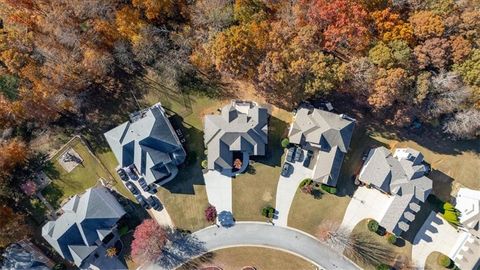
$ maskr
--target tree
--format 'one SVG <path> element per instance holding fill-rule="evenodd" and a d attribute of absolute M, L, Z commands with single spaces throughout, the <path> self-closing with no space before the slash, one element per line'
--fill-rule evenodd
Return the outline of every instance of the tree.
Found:
<path fill-rule="evenodd" d="M 216 208 L 212 205 L 209 204 L 207 208 L 205 210 L 205 217 L 208 222 L 215 223 L 217 217 L 217 213 Z"/>
<path fill-rule="evenodd" d="M 413 40 L 413 29 L 411 25 L 407 23 L 400 19 L 400 14 L 392 12 L 390 8 L 379 11 L 372 12 L 372 17 L 375 22 L 375 26 L 377 30 L 382 41 L 389 42 L 395 40 L 402 40 L 410 44 Z"/>
<path fill-rule="evenodd" d="M 380 77 L 376 81 L 374 87 L 373 92 L 368 99 L 369 104 L 373 106 L 376 109 L 381 109 L 393 104 L 397 100 L 403 99 L 405 95 L 404 91 L 410 84 L 411 79 L 405 70 L 400 68 L 393 68 L 395 69 L 381 70 L 380 73 Z"/>
<path fill-rule="evenodd" d="M 258 0 L 236 0 L 234 6 L 234 18 L 241 23 L 247 23 L 251 21 L 255 21 L 259 22 L 267 18 L 267 7 L 262 1 Z"/>
<path fill-rule="evenodd" d="M 132 0 L 132 5 L 145 11 L 145 15 L 149 20 L 153 20 L 165 18 L 174 16 L 176 12 L 176 1 L 172 0 Z"/>
<path fill-rule="evenodd" d="M 282 138 L 281 145 L 283 148 L 289 147 L 287 146 L 291 143 L 290 142 L 288 138 L 284 138 L 283 140 Z"/>
<path fill-rule="evenodd" d="M 344 254 L 355 261 L 359 261 L 372 266 L 376 266 L 383 263 L 393 261 L 394 257 L 393 251 L 390 247 L 382 245 L 376 241 L 367 233 L 351 233 L 347 230 L 338 226 L 338 224 L 328 221 L 324 221 L 317 229 L 316 237 L 321 241 L 325 243 L 335 250 Z"/>
<path fill-rule="evenodd" d="M 28 150 L 26 144 L 16 137 L 15 139 L 10 140 L 0 143 L 0 150 L 2 154 L 0 157 L 0 176 L 9 175 L 16 167 L 24 165 L 27 160 L 28 154 Z"/>
<path fill-rule="evenodd" d="M 134 238 L 131 245 L 131 255 L 134 261 L 138 264 L 151 263 L 161 258 L 163 248 L 167 242 L 167 232 L 161 227 L 158 224 L 155 220 L 151 219 L 146 219 L 136 228 L 134 234 Z"/>
<path fill-rule="evenodd" d="M 450 38 L 450 41 L 452 50 L 452 54 L 453 62 L 459 64 L 465 60 L 468 56 L 472 50 L 472 46 L 470 42 L 470 41 L 461 36 L 454 36 Z"/>
<path fill-rule="evenodd" d="M 146 26 L 146 22 L 143 21 L 140 16 L 140 12 L 132 8 L 126 6 L 116 12 L 115 17 L 115 23 L 117 27 L 118 32 L 124 37 L 130 40 L 130 41 L 135 42 L 139 38 L 140 30 Z"/>
<path fill-rule="evenodd" d="M 414 34 L 418 39 L 423 40 L 434 37 L 441 37 L 445 31 L 445 27 L 442 21 L 441 17 L 435 14 L 431 11 L 420 11 L 413 14 L 409 19 L 410 23 L 411 23 L 414 30 Z"/>
<path fill-rule="evenodd" d="M 238 170 L 242 167 L 242 162 L 241 160 L 237 158 L 237 159 L 234 160 L 233 167 Z"/>
<path fill-rule="evenodd" d="M 445 133 L 451 134 L 454 138 L 459 139 L 471 139 L 476 137 L 480 135 L 480 110 L 473 108 L 472 108 L 458 112 L 452 117 L 443 125 L 443 129 Z"/>
<path fill-rule="evenodd" d="M 106 250 L 106 254 L 105 254 L 106 256 L 111 258 L 116 256 L 118 252 L 118 251 L 115 247 L 111 247 L 107 249 Z"/>
<path fill-rule="evenodd" d="M 379 66 L 389 68 L 393 66 L 394 62 L 394 61 L 391 49 L 384 43 L 382 42 L 378 42 L 369 52 L 369 58 L 371 62 Z"/>
<path fill-rule="evenodd" d="M 302 0 L 299 4 L 308 6 L 307 19 L 310 23 L 318 24 L 319 28 L 324 39 L 324 45 L 325 49 L 332 51 L 343 48 L 359 52 L 365 49 L 368 45 L 370 41 L 370 33 L 368 30 L 368 13 L 362 6 L 354 1 L 340 0 L 335 0 L 331 1 L 325 0 Z"/>
<path fill-rule="evenodd" d="M 0 227 L 2 228 L 0 231 L 0 248 L 4 248 L 10 244 L 18 241 L 24 238 L 30 236 L 31 232 L 30 228 L 26 224 L 26 222 L 23 215 L 16 213 L 9 207 L 4 205 L 0 205 Z"/>
<path fill-rule="evenodd" d="M 480 86 L 480 49 L 474 49 L 469 56 L 462 64 L 454 64 L 453 69 L 460 74 L 465 82 L 473 86 Z"/>
<path fill-rule="evenodd" d="M 448 40 L 440 38 L 432 38 L 427 40 L 422 44 L 415 47 L 414 54 L 418 63 L 419 68 L 423 69 L 431 65 L 432 66 L 438 69 L 444 69 L 448 63 L 450 46 Z"/>

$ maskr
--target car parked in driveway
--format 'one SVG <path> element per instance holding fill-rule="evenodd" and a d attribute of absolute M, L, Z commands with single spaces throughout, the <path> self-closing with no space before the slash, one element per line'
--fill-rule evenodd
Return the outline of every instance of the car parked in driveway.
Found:
<path fill-rule="evenodd" d="M 148 190 L 148 185 L 143 177 L 139 179 L 138 182 L 141 188 L 142 188 L 145 192 L 147 188 Z"/>
<path fill-rule="evenodd" d="M 135 185 L 135 184 L 130 181 L 129 181 L 125 183 L 125 185 L 130 192 L 134 195 L 140 195 L 140 191 L 138 189 Z"/>
<path fill-rule="evenodd" d="M 124 169 L 123 168 L 119 168 L 118 170 L 117 168 L 117 173 L 123 182 L 124 181 L 128 181 L 129 179 L 129 178 Z"/>
<path fill-rule="evenodd" d="M 302 161 L 303 157 L 303 149 L 302 149 L 299 147 L 297 147 L 295 151 L 294 157 L 294 161 L 298 162 Z"/>
<path fill-rule="evenodd" d="M 313 156 L 313 152 L 312 150 L 309 150 L 308 149 L 307 154 L 303 162 L 303 166 L 305 167 L 309 167 L 311 160 Z"/>
<path fill-rule="evenodd" d="M 295 148 L 296 147 L 291 147 L 287 149 L 289 150 L 288 151 L 286 157 L 286 161 L 290 162 L 294 162 Z"/>
<path fill-rule="evenodd" d="M 288 177 L 293 171 L 293 166 L 289 163 L 285 162 L 282 168 L 282 170 L 281 175 L 285 177 Z"/>
<path fill-rule="evenodd" d="M 146 209 L 150 209 L 151 207 L 150 205 L 142 195 L 138 195 L 134 197 L 136 198 L 136 199 L 142 207 Z"/>
<path fill-rule="evenodd" d="M 161 203 L 157 197 L 153 196 L 149 196 L 147 199 L 147 203 L 155 210 L 159 211 L 163 209 L 163 207 Z"/>

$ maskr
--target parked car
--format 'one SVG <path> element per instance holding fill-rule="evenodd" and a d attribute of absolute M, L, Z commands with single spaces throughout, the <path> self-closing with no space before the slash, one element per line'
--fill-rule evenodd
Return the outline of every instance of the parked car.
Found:
<path fill-rule="evenodd" d="M 133 195 L 140 195 L 140 192 L 136 186 L 130 181 L 129 181 L 125 183 L 125 185 L 128 189 Z"/>
<path fill-rule="evenodd" d="M 159 211 L 163 209 L 163 207 L 161 203 L 157 197 L 153 196 L 149 196 L 147 199 L 147 203 L 155 210 Z"/>
<path fill-rule="evenodd" d="M 302 149 L 299 147 L 297 147 L 295 151 L 294 158 L 295 161 L 298 162 L 302 161 L 303 157 L 303 149 Z"/>
<path fill-rule="evenodd" d="M 313 152 L 312 150 L 309 150 L 308 149 L 307 154 L 303 162 L 303 166 L 305 167 L 309 167 L 311 160 L 313 156 Z"/>
<path fill-rule="evenodd" d="M 148 187 L 148 185 L 143 177 L 139 179 L 138 182 L 141 188 L 145 191 L 147 191 Z"/>
<path fill-rule="evenodd" d="M 131 166 L 125 168 L 125 171 L 128 176 L 129 177 L 133 180 L 137 180 L 138 178 L 138 176 L 136 172 L 134 171 L 136 170 L 134 166 L 131 165 Z"/>
<path fill-rule="evenodd" d="M 138 195 L 134 197 L 136 198 L 136 199 L 142 207 L 146 209 L 150 209 L 151 208 L 150 204 L 148 204 L 145 198 L 141 195 Z"/>
<path fill-rule="evenodd" d="M 117 173 L 123 182 L 124 181 L 128 181 L 129 179 L 129 178 L 124 169 L 123 168 L 119 168 L 118 170 L 117 168 Z"/>
<path fill-rule="evenodd" d="M 286 161 L 290 162 L 294 162 L 295 147 L 292 147 L 288 148 L 288 151 L 286 157 Z"/>
<path fill-rule="evenodd" d="M 152 194 L 156 194 L 157 193 L 157 189 L 155 185 L 153 184 L 149 185 L 147 185 L 147 189 L 146 187 L 145 191 Z"/>
<path fill-rule="evenodd" d="M 285 177 L 288 177 L 293 171 L 293 166 L 289 163 L 285 162 L 282 168 L 282 170 L 281 175 Z"/>

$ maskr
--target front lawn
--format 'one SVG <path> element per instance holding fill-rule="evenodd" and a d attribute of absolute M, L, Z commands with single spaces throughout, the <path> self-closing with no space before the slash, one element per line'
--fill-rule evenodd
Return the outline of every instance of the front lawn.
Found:
<path fill-rule="evenodd" d="M 88 149 L 79 138 L 76 138 L 63 147 L 51 160 L 53 164 L 53 169 L 45 173 L 54 181 L 41 192 L 54 208 L 58 208 L 64 200 L 73 195 L 82 193 L 87 189 L 95 185 L 100 178 L 106 179 L 108 181 L 114 181 L 111 176 L 89 151 Z M 74 168 L 71 172 L 67 172 L 60 164 L 58 160 L 61 155 L 70 148 L 72 148 L 80 155 L 83 160 L 83 162 Z"/>
<path fill-rule="evenodd" d="M 241 269 L 246 266 L 252 266 L 256 269 L 269 270 L 286 269 L 292 269 L 313 270 L 318 268 L 306 260 L 289 253 L 273 249 L 258 247 L 235 247 L 233 248 L 229 248 L 217 250 L 208 254 L 208 256 L 203 256 L 203 261 L 200 259 L 193 260 L 190 264 L 195 266 L 195 268 L 183 266 L 178 269 L 180 270 L 199 269 L 202 267 L 216 266 L 226 270 L 229 269 Z"/>
<path fill-rule="evenodd" d="M 284 150 L 281 146 L 281 140 L 287 135 L 289 122 L 291 121 L 291 114 L 286 111 L 274 108 L 269 124 L 269 134 L 267 150 L 267 156 L 256 158 L 254 164 L 249 167 L 246 172 L 232 179 L 232 200 L 233 213 L 236 220 L 243 220 L 266 221 L 265 217 L 261 215 L 261 210 L 266 206 L 275 206 L 276 192 L 281 169 L 281 162 L 283 159 Z"/>

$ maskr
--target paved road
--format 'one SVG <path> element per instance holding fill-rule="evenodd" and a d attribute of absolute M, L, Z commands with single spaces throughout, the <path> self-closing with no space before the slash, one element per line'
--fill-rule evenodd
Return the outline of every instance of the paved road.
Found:
<path fill-rule="evenodd" d="M 222 211 L 232 212 L 232 179 L 229 177 L 224 175 L 217 171 L 213 170 L 209 170 L 208 172 L 204 174 L 205 183 L 208 200 L 211 205 L 215 206 L 218 213 Z"/>
<path fill-rule="evenodd" d="M 208 251 L 235 246 L 261 246 L 280 249 L 293 253 L 310 261 L 320 266 L 321 269 L 333 270 L 336 269 L 343 270 L 354 269 L 356 270 L 360 268 L 311 236 L 296 230 L 286 227 L 272 226 L 271 224 L 258 222 L 239 222 L 234 226 L 227 229 L 214 226 L 192 233 L 197 237 L 199 241 L 203 242 Z"/>
<path fill-rule="evenodd" d="M 303 179 L 312 177 L 312 170 L 303 166 L 303 161 L 299 162 L 290 163 L 294 168 L 292 174 L 287 177 L 284 177 L 280 175 L 279 180 L 277 187 L 276 200 L 275 208 L 278 212 L 276 221 L 274 219 L 275 225 L 280 226 L 286 227 L 290 208 L 297 190 L 300 183 Z M 306 152 L 304 149 L 304 156 L 306 156 Z"/>

